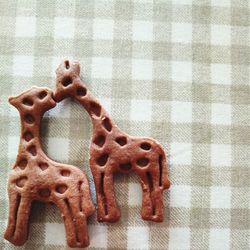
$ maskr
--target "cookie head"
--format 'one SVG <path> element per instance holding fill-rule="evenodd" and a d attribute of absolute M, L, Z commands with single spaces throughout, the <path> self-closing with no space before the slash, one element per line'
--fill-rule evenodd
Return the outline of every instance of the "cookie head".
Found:
<path fill-rule="evenodd" d="M 79 77 L 80 71 L 80 65 L 78 61 L 71 61 L 67 59 L 63 60 L 56 70 L 57 75 L 60 75 L 60 73 L 64 74 L 67 73 L 73 76 L 76 75 L 76 76 L 78 75 Z"/>
<path fill-rule="evenodd" d="M 64 60 L 59 66 L 56 71 L 57 76 L 56 79 L 56 90 L 54 96 L 56 101 L 58 101 L 58 102 L 67 97 L 69 97 L 74 93 L 76 89 L 77 81 L 79 81 L 80 77 L 80 66 L 79 62 L 75 61 Z"/>
<path fill-rule="evenodd" d="M 35 86 L 30 89 L 26 91 L 21 93 L 20 95 L 16 96 L 9 97 L 9 103 L 18 109 L 20 113 L 27 111 L 27 110 L 31 111 L 33 110 L 37 112 L 44 112 L 56 106 L 56 103 L 53 97 L 53 93 L 49 88 L 37 87 Z"/>

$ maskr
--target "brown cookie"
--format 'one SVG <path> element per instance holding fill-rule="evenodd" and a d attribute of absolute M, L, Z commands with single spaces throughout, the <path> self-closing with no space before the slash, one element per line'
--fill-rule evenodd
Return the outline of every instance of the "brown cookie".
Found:
<path fill-rule="evenodd" d="M 9 199 L 9 215 L 7 228 L 4 237 L 14 244 L 19 246 L 24 244 L 28 237 L 28 222 L 32 201 L 36 200 L 47 203 L 52 202 L 58 207 L 64 220 L 67 242 L 70 247 L 85 247 L 89 245 L 89 239 L 87 229 L 87 217 L 94 213 L 94 206 L 91 199 L 88 181 L 85 174 L 80 170 L 74 166 L 58 163 L 48 158 L 43 151 L 40 142 L 40 124 L 43 114 L 48 110 L 56 106 L 56 103 L 53 98 L 51 89 L 46 88 L 33 87 L 15 97 L 10 97 L 9 102 L 19 110 L 21 121 L 21 134 L 19 148 L 17 158 L 12 171 L 9 177 L 8 187 Z"/>
<path fill-rule="evenodd" d="M 159 143 L 150 138 L 142 138 L 129 136 L 118 128 L 101 105 L 90 92 L 85 84 L 80 80 L 80 66 L 78 62 L 65 60 L 57 69 L 56 89 L 54 97 L 58 102 L 67 97 L 71 97 L 78 101 L 86 110 L 89 114 L 91 118 L 93 126 L 93 135 L 90 147 L 90 165 L 95 183 L 98 207 L 98 221 L 114 222 L 119 220 L 120 216 L 120 211 L 117 205 L 115 197 L 113 179 L 114 173 L 118 172 L 126 174 L 130 172 L 136 173 L 140 178 L 143 193 L 142 208 L 141 213 L 143 219 L 159 222 L 163 221 L 163 190 L 170 187 L 170 182 L 167 175 L 167 168 L 166 157 L 163 149 Z"/>

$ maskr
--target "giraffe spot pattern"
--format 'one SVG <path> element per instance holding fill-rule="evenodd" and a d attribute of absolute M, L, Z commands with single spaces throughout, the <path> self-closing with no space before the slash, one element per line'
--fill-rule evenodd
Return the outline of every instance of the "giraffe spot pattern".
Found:
<path fill-rule="evenodd" d="M 140 145 L 140 146 L 142 149 L 147 151 L 151 149 L 151 145 L 149 143 L 145 142 Z"/>
<path fill-rule="evenodd" d="M 16 180 L 16 185 L 21 188 L 24 187 L 25 184 L 27 180 L 27 177 L 25 176 L 24 176 L 20 177 L 20 178 Z"/>
<path fill-rule="evenodd" d="M 123 163 L 119 165 L 119 168 L 123 171 L 128 171 L 132 168 L 132 164 L 129 162 L 125 163 Z"/>
<path fill-rule="evenodd" d="M 49 167 L 47 163 L 43 162 L 40 162 L 38 165 L 41 170 L 44 171 Z"/>
<path fill-rule="evenodd" d="M 119 137 L 114 140 L 121 146 L 123 146 L 127 144 L 127 138 L 123 136 L 121 137 Z"/>
<path fill-rule="evenodd" d="M 39 93 L 38 98 L 42 100 L 43 99 L 47 96 L 47 92 L 45 91 L 43 91 Z"/>
<path fill-rule="evenodd" d="M 25 131 L 23 138 L 24 136 L 24 140 L 28 142 L 32 140 L 34 138 L 33 134 L 29 131 L 27 131 L 26 133 Z"/>
<path fill-rule="evenodd" d="M 101 107 L 98 103 L 94 102 L 90 102 L 90 112 L 95 115 L 95 116 L 100 117 L 101 113 Z"/>
<path fill-rule="evenodd" d="M 78 184 L 78 191 L 82 190 L 81 189 L 81 187 L 83 183 L 83 181 L 79 181 Z"/>
<path fill-rule="evenodd" d="M 62 170 L 60 173 L 61 175 L 65 177 L 69 177 L 70 175 L 70 171 L 68 170 Z"/>
<path fill-rule="evenodd" d="M 37 151 L 35 146 L 34 145 L 30 145 L 32 146 L 29 146 L 27 150 L 28 150 L 28 151 L 32 156 L 36 156 L 37 155 Z"/>
<path fill-rule="evenodd" d="M 138 166 L 143 167 L 147 166 L 149 162 L 149 159 L 145 158 L 142 158 L 138 159 L 136 163 L 137 163 Z"/>
<path fill-rule="evenodd" d="M 49 189 L 45 188 L 44 189 L 40 189 L 38 192 L 39 195 L 44 198 L 48 198 L 50 196 L 51 192 Z"/>
<path fill-rule="evenodd" d="M 25 106 L 33 106 L 33 101 L 29 98 L 24 98 L 22 102 Z"/>
<path fill-rule="evenodd" d="M 102 122 L 102 126 L 109 132 L 112 130 L 112 126 L 111 122 L 109 118 L 105 117 Z"/>
<path fill-rule="evenodd" d="M 70 86 L 68 85 L 72 84 L 72 78 L 69 76 L 65 76 L 62 80 L 62 85 L 65 87 Z"/>
<path fill-rule="evenodd" d="M 56 187 L 56 192 L 61 194 L 65 193 L 68 188 L 65 184 L 61 184 Z"/>
<path fill-rule="evenodd" d="M 105 153 L 106 154 L 103 154 L 99 157 L 98 157 L 96 161 L 99 166 L 103 166 L 107 163 L 109 156 L 109 155 Z"/>
<path fill-rule="evenodd" d="M 26 167 L 28 163 L 27 159 L 24 158 L 20 160 L 17 165 L 20 169 L 24 170 Z"/>
<path fill-rule="evenodd" d="M 79 96 L 83 97 L 84 96 L 88 93 L 87 92 L 86 88 L 85 88 L 81 86 L 82 87 L 78 87 L 76 91 L 76 95 Z"/>
<path fill-rule="evenodd" d="M 98 136 L 93 140 L 94 144 L 95 144 L 100 147 L 102 147 L 105 143 L 106 138 L 105 137 L 104 135 L 100 135 Z"/>
<path fill-rule="evenodd" d="M 24 117 L 25 122 L 29 124 L 30 124 L 34 123 L 35 119 L 33 116 L 34 115 L 28 114 L 27 113 Z"/>

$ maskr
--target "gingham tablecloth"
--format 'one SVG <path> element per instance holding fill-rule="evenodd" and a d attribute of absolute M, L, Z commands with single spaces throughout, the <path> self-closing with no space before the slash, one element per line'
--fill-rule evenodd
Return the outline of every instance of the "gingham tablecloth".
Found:
<path fill-rule="evenodd" d="M 0 192 L 0 249 L 66 249 L 65 232 L 59 212 L 54 206 L 35 203 L 32 210 L 29 241 L 21 248 L 16 248 L 2 238 L 8 212 L 8 200 L 6 186 L 8 175 L 17 153 L 20 126 L 18 112 L 6 102 L 8 96 L 17 94 L 33 85 L 55 88 L 55 68 L 64 57 L 80 60 L 81 64 L 81 75 L 94 94 L 111 114 L 118 126 L 133 135 L 154 137 L 162 143 L 168 155 L 169 173 L 172 184 L 170 190 L 164 192 L 165 220 L 160 224 L 145 222 L 140 216 L 141 192 L 137 176 L 118 175 L 116 179 L 116 194 L 122 213 L 121 221 L 114 224 L 98 223 L 95 215 L 89 219 L 90 249 L 170 249 L 174 250 L 197 249 L 225 250 L 230 249 L 250 250 L 250 88 L 250 65 L 250 1 L 238 0 L 106 1 L 50 1 L 0 0 Z M 77 166 L 88 174 L 93 193 L 93 183 L 88 162 L 88 151 L 91 129 L 89 117 L 78 104 L 66 100 L 45 115 L 42 124 L 43 148 L 52 159 Z"/>

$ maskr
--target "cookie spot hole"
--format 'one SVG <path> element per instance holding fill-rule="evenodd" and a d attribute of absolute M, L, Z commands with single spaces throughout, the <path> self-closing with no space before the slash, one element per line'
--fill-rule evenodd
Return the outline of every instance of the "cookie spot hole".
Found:
<path fill-rule="evenodd" d="M 127 144 L 127 138 L 125 137 L 119 137 L 114 140 L 121 146 L 123 146 Z"/>
<path fill-rule="evenodd" d="M 70 67 L 69 61 L 67 60 L 66 59 L 65 64 L 66 69 L 69 69 Z"/>
<path fill-rule="evenodd" d="M 146 143 L 142 143 L 140 146 L 142 149 L 147 151 L 151 149 L 151 145 L 150 144 L 145 142 Z"/>
<path fill-rule="evenodd" d="M 83 183 L 83 181 L 79 181 L 78 184 L 78 191 L 82 190 L 81 189 L 81 187 Z"/>
<path fill-rule="evenodd" d="M 41 99 L 42 100 L 43 99 L 47 96 L 47 92 L 45 91 L 41 91 L 43 92 L 40 92 L 38 96 L 40 100 Z"/>
<path fill-rule="evenodd" d="M 96 161 L 99 166 L 103 166 L 107 163 L 109 155 L 108 154 L 105 154 L 101 155 L 98 159 L 97 157 L 97 161 Z"/>
<path fill-rule="evenodd" d="M 98 188 L 100 188 L 100 192 L 102 200 L 104 205 L 104 210 L 106 216 L 108 213 L 107 201 L 104 190 L 104 173 L 101 173 L 100 187 Z"/>
<path fill-rule="evenodd" d="M 25 169 L 28 163 L 27 159 L 23 159 L 19 161 L 18 166 L 18 167 L 22 169 L 22 170 Z"/>
<path fill-rule="evenodd" d="M 94 114 L 95 116 L 100 117 L 101 113 L 101 108 L 99 104 L 95 102 L 91 102 L 90 105 L 90 112 Z"/>
<path fill-rule="evenodd" d="M 80 195 L 79 200 L 79 209 L 81 213 L 83 211 L 82 204 L 82 198 Z M 79 181 L 78 184 L 78 191 L 81 191 L 82 187 L 83 181 Z"/>
<path fill-rule="evenodd" d="M 163 158 L 161 154 L 159 157 L 159 162 L 158 160 L 159 164 L 159 173 L 160 171 L 159 176 L 159 185 L 161 188 L 162 184 L 162 172 L 163 168 L 162 164 Z"/>
<path fill-rule="evenodd" d="M 33 105 L 33 101 L 32 100 L 28 98 L 24 98 L 22 103 L 27 106 L 32 106 Z"/>
<path fill-rule="evenodd" d="M 103 127 L 108 131 L 110 132 L 112 130 L 112 126 L 111 122 L 109 118 L 105 117 L 102 122 Z"/>
<path fill-rule="evenodd" d="M 87 93 L 87 92 L 86 88 L 82 87 L 78 87 L 76 91 L 77 96 L 81 96 L 81 97 L 86 95 Z"/>
<path fill-rule="evenodd" d="M 39 168 L 43 171 L 47 169 L 49 167 L 47 163 L 43 162 L 39 163 Z"/>
<path fill-rule="evenodd" d="M 33 144 L 32 146 L 28 147 L 28 149 L 27 149 L 29 153 L 33 156 L 36 156 L 37 154 L 36 148 Z"/>
<path fill-rule="evenodd" d="M 27 177 L 26 176 L 22 176 L 24 177 L 20 177 L 18 180 L 17 178 L 16 185 L 21 188 L 24 187 L 25 184 L 27 180 Z"/>
<path fill-rule="evenodd" d="M 44 198 L 48 198 L 50 196 L 51 192 L 49 189 L 45 188 L 46 189 L 40 189 L 38 193 L 39 193 L 40 196 Z"/>
<path fill-rule="evenodd" d="M 62 80 L 62 84 L 65 88 L 66 87 L 71 84 L 72 84 L 72 78 L 69 76 L 65 76 Z"/>
<path fill-rule="evenodd" d="M 70 171 L 66 170 L 62 170 L 61 173 L 62 176 L 69 177 L 70 175 Z"/>
<path fill-rule="evenodd" d="M 144 167 L 148 165 L 149 161 L 150 160 L 146 158 L 142 158 L 137 160 L 137 165 L 141 166 L 139 167 Z"/>
<path fill-rule="evenodd" d="M 152 176 L 150 172 L 147 172 L 146 177 L 147 175 L 147 180 L 150 193 L 150 197 L 152 205 L 152 209 L 151 211 L 154 216 L 156 213 L 155 201 L 154 203 L 153 201 L 153 197 L 152 193 L 154 190 L 154 185 Z"/>
<path fill-rule="evenodd" d="M 100 147 L 102 147 L 104 145 L 106 138 L 105 140 L 105 136 L 101 135 L 100 135 L 96 137 L 93 142 Z"/>
<path fill-rule="evenodd" d="M 68 188 L 66 185 L 62 184 L 60 186 L 59 184 L 56 188 L 56 192 L 61 194 L 65 193 Z"/>
<path fill-rule="evenodd" d="M 34 118 L 31 114 L 26 114 L 24 117 L 25 122 L 30 124 L 34 123 L 35 119 Z"/>
<path fill-rule="evenodd" d="M 33 134 L 30 132 L 28 131 L 24 133 L 24 137 L 25 141 L 29 142 L 31 140 L 34 138 Z"/>
<path fill-rule="evenodd" d="M 124 163 L 119 165 L 120 169 L 124 171 L 129 171 L 132 167 L 132 165 L 129 161 L 128 163 Z"/>

